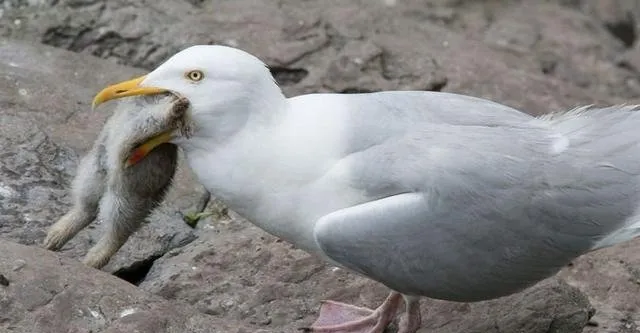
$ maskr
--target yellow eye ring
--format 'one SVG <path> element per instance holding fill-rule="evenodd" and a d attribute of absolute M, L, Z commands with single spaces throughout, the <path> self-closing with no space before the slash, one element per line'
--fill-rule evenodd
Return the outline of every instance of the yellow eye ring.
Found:
<path fill-rule="evenodd" d="M 186 78 L 194 82 L 196 82 L 200 81 L 204 78 L 204 74 L 202 71 L 198 70 L 192 70 L 188 72 L 185 75 Z"/>

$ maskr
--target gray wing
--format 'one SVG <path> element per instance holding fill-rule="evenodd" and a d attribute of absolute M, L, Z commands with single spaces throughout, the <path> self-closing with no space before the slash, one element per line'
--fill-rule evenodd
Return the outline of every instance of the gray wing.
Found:
<path fill-rule="evenodd" d="M 455 126 L 469 127 L 488 126 L 523 127 L 530 128 L 535 118 L 529 115 L 504 105 L 487 100 L 463 95 L 439 92 L 422 92 L 389 91 L 369 94 L 323 95 L 317 96 L 325 99 L 338 98 L 348 106 L 349 118 L 341 125 L 345 126 L 345 133 L 352 133 L 348 140 L 348 152 L 355 152 L 378 144 L 383 140 L 404 134 L 410 128 L 427 124 L 447 124 Z M 324 103 L 321 99 L 316 103 Z"/>
<path fill-rule="evenodd" d="M 553 134 L 546 129 L 534 126 L 453 126 L 449 124 L 435 124 L 410 131 L 406 135 L 348 156 L 353 186 L 367 193 L 372 201 L 326 215 L 317 222 L 315 232 L 316 242 L 329 258 L 403 293 L 457 301 L 476 301 L 503 296 L 523 289 L 553 274 L 576 257 L 590 250 L 596 242 L 621 226 L 635 211 L 638 197 L 637 180 L 628 172 L 579 159 L 569 151 L 559 154 L 553 153 Z"/>

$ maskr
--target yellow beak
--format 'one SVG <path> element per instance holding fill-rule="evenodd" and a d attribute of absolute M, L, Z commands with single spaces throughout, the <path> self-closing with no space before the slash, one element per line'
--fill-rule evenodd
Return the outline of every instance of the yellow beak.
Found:
<path fill-rule="evenodd" d="M 98 93 L 93 100 L 92 107 L 94 108 L 107 101 L 124 97 L 142 95 L 152 95 L 167 92 L 166 89 L 151 87 L 141 87 L 140 84 L 147 76 L 141 76 L 136 78 L 109 86 Z M 129 167 L 139 162 L 147 156 L 153 149 L 162 144 L 168 142 L 172 139 L 172 130 L 162 133 L 150 139 L 133 150 L 125 163 L 125 168 Z"/>
<path fill-rule="evenodd" d="M 146 78 L 146 75 L 109 86 L 98 93 L 95 97 L 92 104 L 92 109 L 107 101 L 124 97 L 140 95 L 150 95 L 162 93 L 168 91 L 164 89 L 153 87 L 142 87 L 138 85 Z"/>
<path fill-rule="evenodd" d="M 127 168 L 138 163 L 139 162 L 150 153 L 153 149 L 162 144 L 168 142 L 172 139 L 172 131 L 166 131 L 150 139 L 141 145 L 134 149 L 127 160 L 125 164 L 125 168 Z"/>

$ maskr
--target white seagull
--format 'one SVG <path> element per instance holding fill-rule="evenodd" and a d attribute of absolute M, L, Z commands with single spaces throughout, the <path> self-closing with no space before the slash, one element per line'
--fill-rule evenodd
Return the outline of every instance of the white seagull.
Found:
<path fill-rule="evenodd" d="M 183 148 L 187 162 L 201 183 L 225 204 L 266 231 L 324 259 L 386 285 L 393 291 L 375 311 L 336 302 L 323 302 L 318 320 L 306 330 L 316 332 L 381 332 L 394 319 L 404 299 L 404 310 L 399 321 L 399 333 L 414 333 L 420 326 L 419 297 L 466 302 L 486 300 L 516 293 L 552 275 L 579 255 L 640 236 L 640 114 L 637 107 L 582 108 L 537 118 L 488 100 L 449 93 L 402 91 L 355 94 L 309 94 L 286 99 L 263 61 L 243 51 L 225 46 L 200 45 L 188 48 L 174 55 L 148 75 L 107 87 L 94 98 L 94 106 L 115 98 L 171 92 L 188 99 L 192 106 L 186 115 L 194 130 L 188 138 L 177 132 L 162 133 L 141 148 L 144 152 L 166 140 Z"/>

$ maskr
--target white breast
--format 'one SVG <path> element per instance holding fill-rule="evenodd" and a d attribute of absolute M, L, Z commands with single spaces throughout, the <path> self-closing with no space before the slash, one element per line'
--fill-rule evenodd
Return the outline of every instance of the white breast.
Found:
<path fill-rule="evenodd" d="M 357 201 L 363 201 L 363 195 L 349 187 L 348 174 L 336 166 L 344 156 L 348 135 L 344 125 L 348 122 L 346 108 L 340 97 L 328 98 L 315 95 L 309 95 L 290 99 L 290 107 L 278 122 L 264 126 L 260 124 L 248 124 L 242 132 L 220 146 L 209 149 L 186 149 L 185 154 L 189 164 L 202 184 L 215 196 L 221 199 L 232 209 L 262 228 L 303 248 L 316 247 L 312 235 L 314 221 L 319 217 Z"/>

